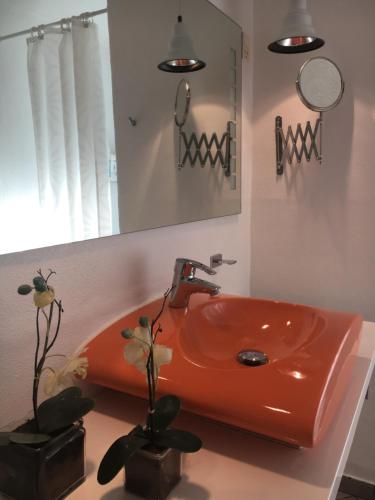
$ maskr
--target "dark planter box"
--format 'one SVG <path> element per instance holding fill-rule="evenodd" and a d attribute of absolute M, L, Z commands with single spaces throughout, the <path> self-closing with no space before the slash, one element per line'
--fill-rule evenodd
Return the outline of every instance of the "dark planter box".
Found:
<path fill-rule="evenodd" d="M 85 430 L 81 422 L 67 428 L 44 445 L 40 447 L 36 447 L 14 444 L 0 447 L 0 491 L 17 500 L 54 500 L 62 498 L 84 481 L 84 452 Z"/>
<path fill-rule="evenodd" d="M 125 468 L 125 488 L 129 491 L 149 500 L 164 500 L 179 481 L 181 477 L 181 451 L 168 448 L 159 453 L 152 452 L 147 450 L 140 450 L 130 459 Z"/>

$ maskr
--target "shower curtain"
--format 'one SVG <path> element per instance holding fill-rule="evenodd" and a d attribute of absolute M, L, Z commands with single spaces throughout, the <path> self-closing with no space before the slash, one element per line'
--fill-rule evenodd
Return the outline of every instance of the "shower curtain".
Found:
<path fill-rule="evenodd" d="M 70 232 L 70 240 L 76 240 L 98 237 L 112 234 L 110 193 L 108 138 L 106 127 L 105 103 L 97 26 L 93 23 L 83 23 L 80 19 L 72 20 L 71 31 L 53 31 L 45 34 L 43 38 L 29 41 L 28 46 L 28 73 L 34 129 L 40 203 L 43 210 L 53 214 L 55 223 L 60 226 L 61 231 Z"/>

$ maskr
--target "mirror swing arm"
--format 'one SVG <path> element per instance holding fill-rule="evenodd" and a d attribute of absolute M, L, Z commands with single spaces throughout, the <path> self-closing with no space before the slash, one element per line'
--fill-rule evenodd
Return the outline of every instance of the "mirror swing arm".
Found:
<path fill-rule="evenodd" d="M 234 140 L 231 134 L 231 129 L 232 121 L 228 121 L 226 131 L 220 139 L 215 131 L 209 139 L 206 133 L 202 133 L 199 138 L 194 132 L 188 136 L 185 132 L 182 127 L 179 127 L 179 151 L 178 170 L 182 169 L 188 161 L 193 168 L 198 162 L 202 168 L 208 164 L 212 167 L 216 167 L 217 161 L 223 167 L 226 178 L 231 176 L 231 142 Z M 215 152 L 212 151 L 215 146 Z M 183 148 L 184 145 L 184 154 Z"/>
<path fill-rule="evenodd" d="M 321 111 L 319 117 L 316 121 L 314 128 L 312 128 L 310 120 L 306 122 L 305 130 L 304 131 L 300 122 L 297 125 L 295 134 L 289 124 L 285 137 L 283 129 L 282 116 L 277 116 L 275 120 L 276 161 L 276 172 L 278 176 L 284 174 L 284 164 L 286 160 L 291 164 L 295 155 L 298 164 L 300 164 L 304 158 L 309 162 L 314 154 L 316 160 L 322 163 L 322 136 L 323 114 Z"/>
<path fill-rule="evenodd" d="M 180 80 L 177 88 L 175 100 L 174 118 L 175 124 L 178 129 L 178 161 L 177 166 L 180 171 L 188 162 L 191 167 L 195 167 L 198 162 L 203 169 L 207 164 L 213 168 L 218 164 L 223 168 L 225 176 L 229 178 L 235 172 L 235 168 L 232 169 L 232 161 L 236 161 L 236 127 L 237 85 L 237 80 L 235 75 L 232 82 L 231 90 L 233 94 L 232 105 L 232 112 L 234 119 L 226 121 L 226 130 L 220 137 L 215 131 L 209 136 L 205 131 L 199 136 L 194 132 L 187 134 L 183 129 L 190 111 L 191 97 L 191 90 L 189 81 L 184 78 Z M 232 62 L 232 68 L 235 74 L 237 66 L 237 57 L 235 49 L 231 48 Z M 184 97 L 184 103 L 182 116 L 179 116 L 178 109 L 179 100 L 181 95 Z"/>

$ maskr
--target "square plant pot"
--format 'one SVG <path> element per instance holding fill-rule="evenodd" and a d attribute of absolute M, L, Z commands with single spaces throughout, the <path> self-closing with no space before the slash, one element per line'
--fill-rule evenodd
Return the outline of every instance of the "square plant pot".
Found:
<path fill-rule="evenodd" d="M 84 453 L 85 431 L 81 422 L 68 427 L 42 446 L 35 446 L 15 444 L 10 444 L 6 446 L 0 446 L 0 492 L 4 493 L 14 500 L 56 500 L 64 497 L 84 481 Z"/>
<path fill-rule="evenodd" d="M 168 448 L 159 452 L 154 452 L 143 449 L 136 452 L 126 465 L 125 472 L 125 489 L 140 496 L 140 497 L 151 500 L 164 500 L 181 479 L 181 452 L 174 449 Z"/>

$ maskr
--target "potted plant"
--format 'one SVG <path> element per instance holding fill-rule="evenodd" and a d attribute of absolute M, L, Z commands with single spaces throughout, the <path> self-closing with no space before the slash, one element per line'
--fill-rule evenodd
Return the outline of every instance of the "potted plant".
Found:
<path fill-rule="evenodd" d="M 198 451 L 202 445 L 201 439 L 191 433 L 171 427 L 173 421 L 179 413 L 180 407 L 180 400 L 174 395 L 165 395 L 156 401 L 156 391 L 159 372 L 161 365 L 170 363 L 172 359 L 172 349 L 156 343 L 158 336 L 162 331 L 159 319 L 163 312 L 170 289 L 165 293 L 161 309 L 155 318 L 150 322 L 147 317 L 139 317 L 139 324 L 134 330 L 126 329 L 120 333 L 128 341 L 124 349 L 124 356 L 126 360 L 147 376 L 148 398 L 148 411 L 145 425 L 138 425 L 128 434 L 117 439 L 110 447 L 101 461 L 97 477 L 99 484 L 105 484 L 111 481 L 124 466 L 125 468 L 125 488 L 141 497 L 156 500 L 162 500 L 166 498 L 173 487 L 177 484 L 181 477 L 181 452 L 189 453 Z"/>
<path fill-rule="evenodd" d="M 17 428 L 0 432 L 0 492 L 18 500 L 53 500 L 62 497 L 81 483 L 84 479 L 84 444 L 85 432 L 81 418 L 92 409 L 95 403 L 90 399 L 83 397 L 79 388 L 72 386 L 74 376 L 84 378 L 87 374 L 88 358 L 76 356 L 66 357 L 59 354 L 52 354 L 51 351 L 59 335 L 63 310 L 62 303 L 55 298 L 55 290 L 48 282 L 55 273 L 50 270 L 46 278 L 39 269 L 32 285 L 21 285 L 18 289 L 19 295 L 27 295 L 34 290 L 33 298 L 36 309 L 36 343 L 34 357 L 34 368 L 32 388 L 33 417 Z M 39 389 L 42 373 L 46 376 L 45 390 L 51 397 L 39 404 L 38 399 Z M 65 357 L 64 366 L 58 370 L 46 365 L 51 357 Z"/>

